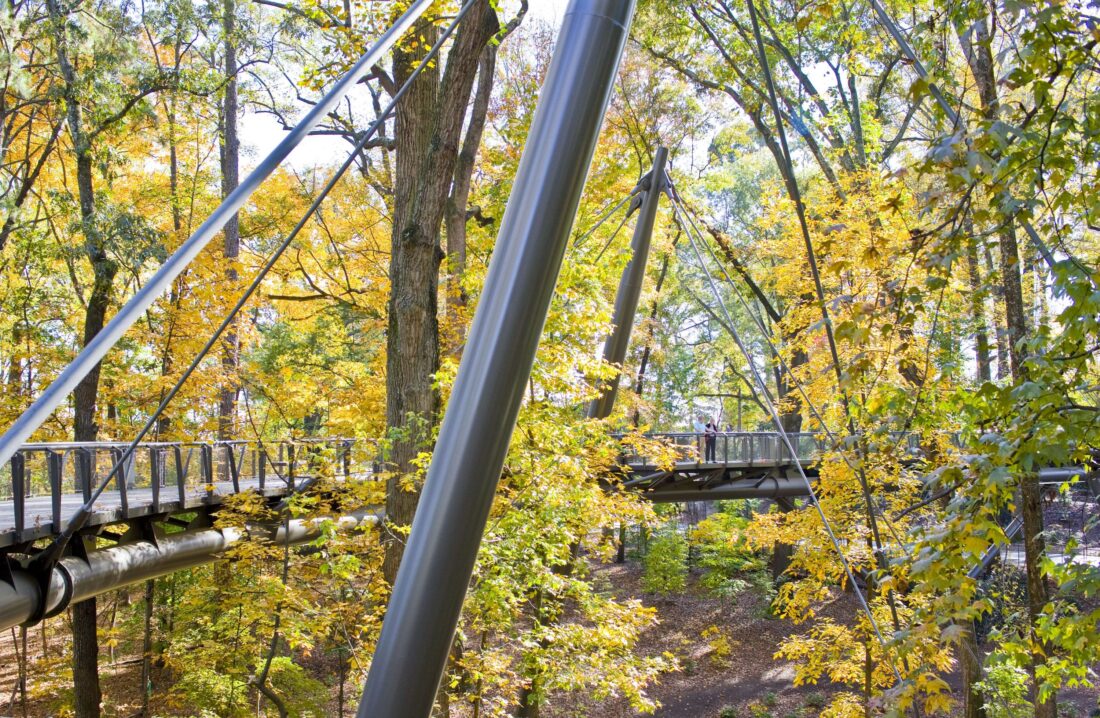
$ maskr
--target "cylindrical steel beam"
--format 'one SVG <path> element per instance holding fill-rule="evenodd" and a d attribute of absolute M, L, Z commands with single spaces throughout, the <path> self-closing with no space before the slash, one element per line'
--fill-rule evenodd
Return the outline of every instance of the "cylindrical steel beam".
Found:
<path fill-rule="evenodd" d="M 572 0 L 567 10 L 502 223 L 483 292 L 444 419 L 358 711 L 359 718 L 425 718 L 430 714 L 535 354 L 634 11 L 634 0 Z"/>
<path fill-rule="evenodd" d="M 199 228 L 171 255 L 154 275 L 137 292 L 0 438 L 0 464 L 5 463 L 65 399 L 85 375 L 97 365 L 111 348 L 209 242 L 240 209 L 259 186 L 289 155 L 316 126 L 378 62 L 431 5 L 434 0 L 414 0 L 406 11 L 309 111 L 306 115 L 215 210 Z"/>
<path fill-rule="evenodd" d="M 41 600 L 41 591 L 33 576 L 23 571 L 17 569 L 12 571 L 11 583 L 5 580 L 0 580 L 0 631 L 19 625 L 30 619 L 35 613 Z"/>
<path fill-rule="evenodd" d="M 805 481 L 800 478 L 777 477 L 764 479 L 744 480 L 714 485 L 705 488 L 679 487 L 672 485 L 666 488 L 640 492 L 641 497 L 653 503 L 673 503 L 738 499 L 790 498 L 808 495 Z"/>
<path fill-rule="evenodd" d="M 62 559 L 50 572 L 44 600 L 35 577 L 19 568 L 12 569 L 12 584 L 0 579 L 0 630 L 25 623 L 38 615 L 53 615 L 76 602 L 129 585 L 207 563 L 246 538 L 242 530 L 229 528 L 192 530 L 166 536 L 154 541 L 136 541 L 91 552 L 86 560 L 73 556 Z M 276 543 L 302 544 L 317 538 L 326 519 L 297 519 L 277 528 L 271 536 Z M 379 511 L 366 508 L 334 519 L 341 530 L 348 530 L 362 524 L 376 522 Z M 268 527 L 256 527 L 261 531 L 268 531 Z"/>
<path fill-rule="evenodd" d="M 668 151 L 663 147 L 657 147 L 632 239 L 632 255 L 622 274 L 615 301 L 613 320 L 613 328 L 604 345 L 603 358 L 605 362 L 621 367 L 625 360 L 643 284 L 660 195 L 666 187 L 665 176 Z M 599 397 L 589 405 L 588 418 L 603 419 L 610 415 L 614 405 L 621 376 L 620 370 L 609 382 Z"/>

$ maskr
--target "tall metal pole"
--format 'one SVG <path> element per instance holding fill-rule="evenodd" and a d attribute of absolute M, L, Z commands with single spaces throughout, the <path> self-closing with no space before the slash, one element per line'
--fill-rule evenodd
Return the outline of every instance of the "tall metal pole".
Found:
<path fill-rule="evenodd" d="M 211 214 L 203 224 L 171 255 L 154 275 L 136 293 L 0 438 L 0 465 L 4 464 L 65 399 L 76 386 L 103 358 L 110 349 L 168 287 L 172 282 L 240 209 L 259 186 L 289 155 L 360 80 L 364 78 L 391 48 L 431 5 L 433 0 L 415 0 L 406 11 L 333 86 L 271 152 Z"/>
<path fill-rule="evenodd" d="M 648 177 L 648 186 L 643 185 L 644 193 L 632 240 L 632 255 L 622 274 L 615 301 L 613 320 L 614 326 L 604 345 L 603 360 L 620 367 L 625 360 L 644 279 L 660 195 L 667 188 L 665 166 L 667 162 L 668 150 L 664 147 L 657 147 L 652 167 Z M 597 419 L 606 418 L 612 411 L 617 394 L 621 374 L 621 370 L 611 380 L 600 396 L 590 404 L 587 417 Z"/>
<path fill-rule="evenodd" d="M 535 354 L 634 11 L 635 0 L 572 0 L 567 10 L 498 237 L 481 300 L 471 330 L 394 587 L 357 715 L 361 718 L 428 718 L 441 677 Z"/>

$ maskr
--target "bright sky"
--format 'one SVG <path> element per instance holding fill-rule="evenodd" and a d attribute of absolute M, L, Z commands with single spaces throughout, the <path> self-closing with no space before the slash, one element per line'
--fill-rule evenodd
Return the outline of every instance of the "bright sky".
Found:
<path fill-rule="evenodd" d="M 285 132 L 271 116 L 248 113 L 242 119 L 241 133 L 243 154 L 243 165 L 248 168 L 253 167 L 285 137 Z M 321 163 L 339 162 L 346 158 L 351 146 L 346 141 L 329 137 L 307 137 L 291 155 L 288 161 L 290 166 L 299 169 L 314 167 Z M 530 0 L 528 18 L 538 18 L 559 27 L 569 0 Z M 514 11 L 516 2 L 505 3 L 504 16 L 509 18 L 508 11 Z"/>

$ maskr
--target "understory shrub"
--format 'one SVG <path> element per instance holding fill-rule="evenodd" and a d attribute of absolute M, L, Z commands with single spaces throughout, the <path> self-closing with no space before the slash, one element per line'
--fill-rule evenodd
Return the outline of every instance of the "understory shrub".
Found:
<path fill-rule="evenodd" d="M 699 565 L 703 572 L 700 582 L 705 587 L 722 597 L 732 597 L 751 587 L 768 588 L 771 584 L 767 574 L 765 557 L 750 548 L 744 538 L 743 531 L 750 520 L 724 507 L 719 512 L 700 522 L 691 532 L 691 541 L 698 551 Z"/>
<path fill-rule="evenodd" d="M 982 695 L 987 718 L 1026 718 L 1033 715 L 1033 705 L 1027 700 L 1028 690 L 1028 674 L 1023 668 L 1006 662 L 998 662 L 991 660 L 986 667 L 984 680 L 976 684 Z"/>
<path fill-rule="evenodd" d="M 643 560 L 643 570 L 642 585 L 644 590 L 651 593 L 668 594 L 682 591 L 686 584 L 687 567 L 686 563 L 688 548 L 687 541 L 674 525 L 669 525 L 659 531 L 651 538 L 648 551 Z"/>

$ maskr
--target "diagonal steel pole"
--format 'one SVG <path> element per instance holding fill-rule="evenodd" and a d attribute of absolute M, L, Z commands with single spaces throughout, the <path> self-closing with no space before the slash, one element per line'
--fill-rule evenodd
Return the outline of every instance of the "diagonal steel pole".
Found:
<path fill-rule="evenodd" d="M 271 152 L 213 212 L 201 226 L 171 255 L 154 275 L 137 292 L 0 438 L 0 465 L 6 462 L 95 366 L 209 242 L 242 207 L 253 193 L 357 83 L 369 74 L 371 70 L 432 4 L 433 0 L 415 0 L 405 12 L 333 86 Z"/>
<path fill-rule="evenodd" d="M 665 166 L 667 162 L 668 149 L 659 146 L 655 153 L 653 164 L 643 198 L 632 241 L 632 256 L 623 272 L 616 296 L 613 318 L 613 328 L 604 345 L 603 358 L 606 362 L 621 367 L 625 361 L 643 284 L 660 195 L 667 187 Z M 589 418 L 603 419 L 609 416 L 614 406 L 621 375 L 621 370 L 611 379 L 601 395 L 590 404 L 587 414 Z"/>
<path fill-rule="evenodd" d="M 358 711 L 359 718 L 427 718 L 431 712 L 536 351 L 634 11 L 635 0 L 572 0 L 567 10 L 498 237 L 483 292 L 444 419 Z"/>

